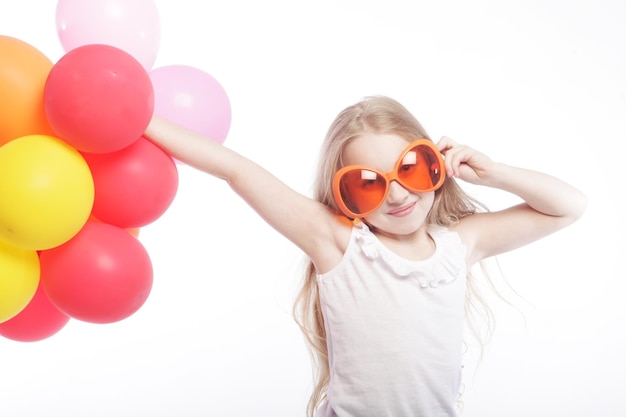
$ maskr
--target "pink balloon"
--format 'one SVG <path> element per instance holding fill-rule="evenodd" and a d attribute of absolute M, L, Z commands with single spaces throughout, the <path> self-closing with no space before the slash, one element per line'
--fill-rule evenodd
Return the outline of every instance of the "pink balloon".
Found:
<path fill-rule="evenodd" d="M 146 301 L 152 288 L 153 270 L 149 255 L 139 240 L 126 230 L 104 223 L 88 222 L 78 234 L 64 244 L 40 253 L 41 273 L 41 283 L 46 293 L 54 305 L 72 318 L 93 323 L 112 323 L 126 318 L 135 313 Z"/>
<path fill-rule="evenodd" d="M 56 21 L 57 31 L 63 48 L 67 52 L 79 46 L 90 44 L 104 44 L 120 48 L 135 57 L 147 71 L 151 69 L 156 59 L 160 43 L 160 17 L 154 1 L 150 0 L 59 0 L 56 9 Z"/>
<path fill-rule="evenodd" d="M 101 221 L 123 228 L 138 228 L 153 222 L 165 212 L 172 202 L 176 194 L 178 185 L 178 173 L 176 165 L 171 157 L 161 149 L 141 136 L 136 142 L 117 152 L 98 154 L 82 154 L 90 168 L 94 180 L 95 196 L 92 214 Z"/>
<path fill-rule="evenodd" d="M 229 131 L 231 122 L 231 106 L 227 93 L 219 82 L 213 77 L 204 71 L 190 66 L 180 65 L 171 65 L 154 69 L 148 73 L 152 81 L 154 92 L 154 114 L 181 125 L 191 130 L 198 132 L 219 143 L 224 143 Z"/>
<path fill-rule="evenodd" d="M 0 335 L 6 338 L 22 342 L 33 342 L 45 339 L 59 332 L 69 321 L 71 318 L 62 312 L 53 305 L 46 294 L 40 282 L 39 286 L 33 298 L 30 302 L 20 313 L 11 319 L 0 324 Z"/>

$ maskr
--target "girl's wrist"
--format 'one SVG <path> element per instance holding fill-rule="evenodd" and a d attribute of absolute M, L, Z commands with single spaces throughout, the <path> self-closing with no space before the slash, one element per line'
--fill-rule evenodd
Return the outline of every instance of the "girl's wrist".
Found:
<path fill-rule="evenodd" d="M 506 185 L 511 177 L 514 168 L 511 166 L 501 162 L 494 162 L 485 173 L 480 177 L 481 181 L 480 185 L 486 186 L 492 188 L 502 189 L 506 189 Z"/>

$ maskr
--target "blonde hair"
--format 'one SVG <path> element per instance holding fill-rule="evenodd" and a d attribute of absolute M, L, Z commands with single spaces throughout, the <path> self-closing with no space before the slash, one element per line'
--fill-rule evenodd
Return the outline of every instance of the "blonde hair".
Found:
<path fill-rule="evenodd" d="M 347 144 L 364 132 L 383 133 L 393 133 L 405 138 L 408 142 L 420 138 L 430 139 L 425 130 L 419 122 L 406 108 L 396 101 L 387 97 L 375 96 L 366 98 L 340 112 L 329 129 L 322 147 L 314 187 L 314 198 L 331 208 L 338 211 L 331 187 L 333 175 L 343 166 L 342 155 Z M 326 397 L 330 376 L 324 321 L 321 309 L 315 268 L 309 260 L 302 286 L 294 303 L 294 317 L 302 330 L 311 350 L 314 373 L 314 388 L 307 407 L 307 416 L 313 417 L 317 408 Z M 431 224 L 447 227 L 455 224 L 463 217 L 487 208 L 464 192 L 453 179 L 447 178 L 442 187 L 435 192 L 435 199 L 427 220 Z M 476 309 L 476 301 L 469 296 L 474 294 L 470 285 L 465 309 Z M 487 307 L 487 317 L 492 317 Z M 472 278 L 470 273 L 468 283 Z"/>

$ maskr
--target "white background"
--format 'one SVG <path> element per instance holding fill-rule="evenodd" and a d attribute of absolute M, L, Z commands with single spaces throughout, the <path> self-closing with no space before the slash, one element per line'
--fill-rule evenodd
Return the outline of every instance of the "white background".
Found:
<path fill-rule="evenodd" d="M 626 136 L 626 2 L 616 0 L 404 1 L 319 0 L 314 2 L 234 0 L 230 1 L 156 0 L 161 18 L 161 43 L 155 67 L 178 64 L 196 66 L 217 78 L 230 96 L 234 122 L 225 144 L 259 162 L 302 193 L 309 193 L 320 142 L 335 113 L 366 95 L 383 94 L 396 98 L 414 112 L 434 138 L 445 135 L 479 149 L 500 161 L 549 172 L 579 186 L 590 198 L 589 210 L 576 225 L 527 247 L 498 257 L 506 278 L 521 297 L 503 287 L 521 313 L 491 296 L 498 329 L 479 365 L 475 345 L 466 355 L 463 417 L 592 416 L 626 416 L 626 334 L 625 271 L 621 266 L 625 253 L 623 146 Z M 300 278 L 301 253 L 269 227 L 222 182 L 180 164 L 180 186 L 174 203 L 160 219 L 141 230 L 140 238 L 150 254 L 155 270 L 153 292 L 138 313 L 117 324 L 97 325 L 72 320 L 61 332 L 46 340 L 29 344 L 0 339 L 0 417 L 302 416 L 311 385 L 310 368 L 304 342 L 290 315 L 291 304 Z M 63 54 L 55 27 L 56 0 L 1 1 L 0 33 L 21 39 L 40 49 L 55 63 Z M 467 187 L 494 210 L 518 201 L 502 193 Z"/>

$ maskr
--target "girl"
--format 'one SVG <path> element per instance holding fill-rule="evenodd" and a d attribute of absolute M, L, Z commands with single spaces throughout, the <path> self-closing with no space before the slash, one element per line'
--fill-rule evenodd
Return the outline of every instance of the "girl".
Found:
<path fill-rule="evenodd" d="M 419 123 L 401 104 L 387 97 L 369 97 L 342 111 L 329 129 L 321 154 L 314 200 L 297 193 L 260 166 L 229 149 L 174 124 L 154 117 L 144 135 L 176 158 L 200 170 L 223 179 L 273 227 L 299 247 L 311 259 L 308 273 L 296 304 L 300 324 L 312 347 L 317 368 L 316 385 L 308 406 L 308 416 L 409 417 L 456 417 L 456 402 L 460 387 L 466 276 L 474 263 L 529 243 L 573 223 L 585 210 L 586 198 L 577 189 L 549 175 L 497 163 L 480 152 L 444 137 L 435 146 Z M 508 191 L 522 198 L 523 203 L 498 212 L 486 212 L 457 185 L 455 179 Z"/>

